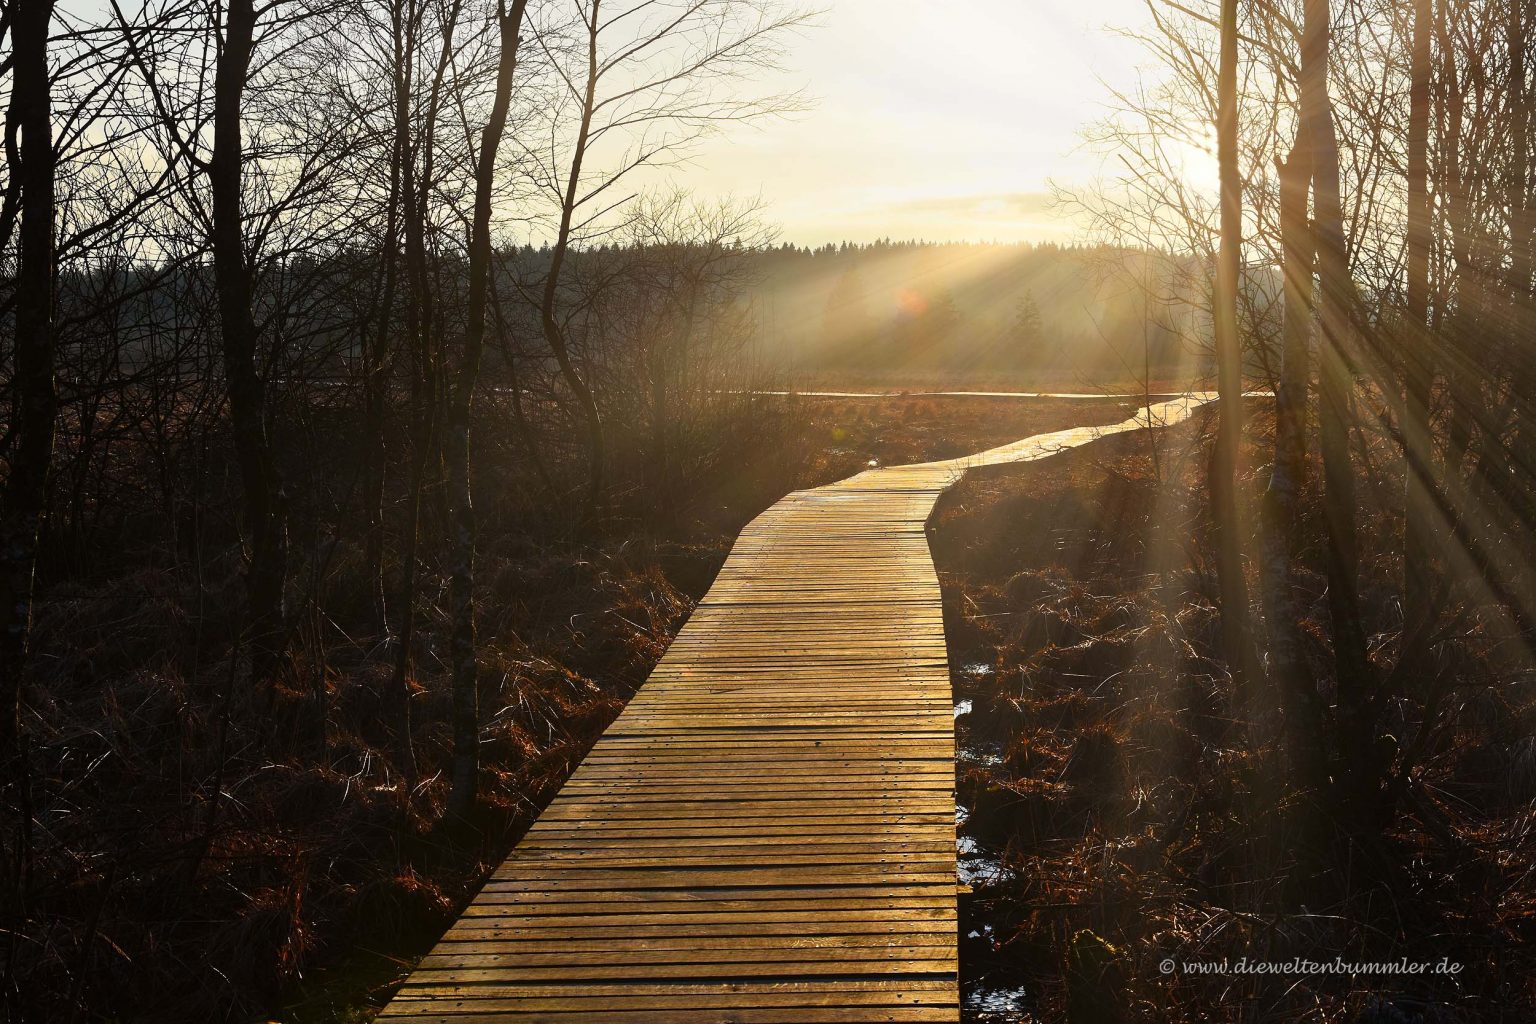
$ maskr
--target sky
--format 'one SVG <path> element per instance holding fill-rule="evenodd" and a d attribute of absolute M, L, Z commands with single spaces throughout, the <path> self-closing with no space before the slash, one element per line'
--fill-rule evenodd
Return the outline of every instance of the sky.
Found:
<path fill-rule="evenodd" d="M 1145 0 L 824 0 L 818 23 L 791 44 L 785 69 L 786 81 L 805 88 L 814 106 L 791 120 L 735 129 L 705 143 L 676 181 L 700 195 L 762 196 L 783 240 L 805 245 L 886 237 L 934 240 L 1066 241 L 1079 230 L 1049 203 L 1051 181 L 1068 185 L 1091 180 L 1102 157 L 1082 148 L 1079 131 L 1106 113 L 1110 86 L 1123 87 L 1134 81 L 1138 48 L 1111 30 L 1145 22 Z"/>
<path fill-rule="evenodd" d="M 803 91 L 811 105 L 791 118 L 735 127 L 698 145 L 685 165 L 659 170 L 646 184 L 684 187 L 701 199 L 726 195 L 763 200 L 765 221 L 778 227 L 780 239 L 802 245 L 890 238 L 938 241 L 1069 241 L 1081 231 L 1050 203 L 1051 182 L 1077 186 L 1091 181 L 1103 157 L 1081 145 L 1081 128 L 1106 115 L 1112 90 L 1133 84 L 1141 49 L 1113 31 L 1146 23 L 1146 0 L 784 0 L 821 10 L 814 23 L 790 41 L 781 75 L 763 84 L 766 91 Z M 88 16 L 107 10 L 107 0 L 60 0 L 61 9 Z"/>

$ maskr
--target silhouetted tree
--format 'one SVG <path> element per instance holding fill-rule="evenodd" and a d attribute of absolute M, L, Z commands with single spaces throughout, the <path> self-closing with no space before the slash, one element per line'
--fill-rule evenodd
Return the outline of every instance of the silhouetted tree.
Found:
<path fill-rule="evenodd" d="M 867 360 L 878 329 L 870 311 L 867 290 L 863 277 L 856 268 L 850 268 L 839 274 L 828 295 L 822 319 L 822 345 L 825 351 L 837 354 L 833 358 L 846 364 L 856 364 Z"/>
<path fill-rule="evenodd" d="M 48 46 L 53 0 L 18 0 L 9 7 L 13 77 L 6 119 L 6 141 L 20 161 L 11 163 L 5 198 L 7 207 L 19 210 L 20 224 L 14 304 L 15 343 L 13 361 L 11 420 L 6 426 L 8 472 L 0 499 L 0 753 L 7 762 L 18 754 L 21 689 L 26 668 L 39 530 L 45 511 L 57 416 L 55 373 L 55 164 Z"/>
<path fill-rule="evenodd" d="M 252 58 L 257 15 L 252 0 L 228 0 L 224 13 L 214 81 L 213 146 L 206 168 L 210 183 L 212 240 L 225 374 L 235 450 L 245 496 L 245 523 L 250 535 L 246 577 L 253 678 L 267 683 L 277 670 L 287 641 L 285 590 L 288 570 L 286 501 L 268 433 L 266 387 L 256 367 L 257 327 L 252 311 L 253 280 L 245 246 L 242 194 L 243 182 L 242 105 Z"/>
<path fill-rule="evenodd" d="M 1020 299 L 1016 307 L 1012 327 L 1012 339 L 1018 347 L 1032 351 L 1038 348 L 1044 337 L 1043 321 L 1039 307 L 1032 292 L 1026 292 Z"/>
<path fill-rule="evenodd" d="M 1434 616 L 1431 606 L 1433 583 L 1430 566 L 1432 501 L 1430 495 L 1433 449 L 1429 423 L 1432 384 L 1435 371 L 1429 321 L 1433 235 L 1433 204 L 1430 178 L 1429 147 L 1432 117 L 1432 41 L 1434 20 L 1432 0 L 1412 0 L 1409 114 L 1407 145 L 1407 246 L 1405 327 L 1400 354 L 1407 388 L 1402 430 L 1405 460 L 1404 539 L 1404 604 L 1405 638 L 1422 657 L 1422 640 Z"/>
<path fill-rule="evenodd" d="M 1323 460 L 1329 603 L 1340 704 L 1340 725 L 1345 736 L 1374 737 L 1373 715 L 1377 696 L 1366 651 L 1366 639 L 1359 606 L 1355 476 L 1350 453 L 1350 434 L 1354 411 L 1354 355 L 1350 348 L 1355 318 L 1341 194 L 1339 155 L 1329 80 L 1332 32 L 1329 0 L 1306 0 L 1300 76 L 1302 130 L 1306 132 L 1313 162 L 1314 228 L 1319 284 L 1319 442 Z M 1344 751 L 1353 771 L 1352 785 L 1365 789 L 1372 787 L 1370 760 L 1375 754 L 1374 742 L 1350 742 Z"/>
<path fill-rule="evenodd" d="M 474 168 L 475 194 L 469 245 L 468 292 L 460 366 L 453 382 L 446 422 L 446 458 L 449 480 L 449 568 L 453 607 L 452 669 L 454 754 L 450 805 L 453 812 L 465 816 L 476 802 L 480 734 L 475 607 L 476 528 L 471 487 L 471 412 L 483 354 L 491 267 L 491 217 L 498 153 L 507 121 L 527 0 L 513 0 L 510 12 L 503 0 L 498 0 L 497 23 L 500 50 L 490 116 L 482 131 Z"/>
<path fill-rule="evenodd" d="M 1215 276 L 1213 321 L 1218 372 L 1218 435 L 1211 463 L 1210 484 L 1217 549 L 1217 567 L 1223 647 L 1228 669 L 1242 687 L 1250 682 L 1251 645 L 1247 589 L 1244 577 L 1242 553 L 1243 524 L 1237 486 L 1243 430 L 1243 390 L 1242 350 L 1237 328 L 1242 238 L 1242 191 L 1238 158 L 1238 5 L 1236 0 L 1222 0 L 1221 49 L 1217 87 L 1218 101 L 1217 128 L 1219 161 L 1221 166 L 1220 243 Z"/>
<path fill-rule="evenodd" d="M 541 155 L 560 214 L 538 301 L 541 332 L 582 415 L 590 457 L 586 503 L 589 516 L 597 513 L 603 500 L 607 443 L 599 403 L 574 351 L 562 317 L 562 280 L 573 248 L 588 231 L 601 231 L 601 217 L 624 203 L 616 187 L 636 169 L 654 162 L 727 123 L 749 121 L 792 109 L 792 98 L 741 94 L 725 97 L 705 85 L 775 61 L 785 33 L 806 20 L 801 12 L 780 13 L 753 0 L 689 0 L 674 7 L 657 7 L 646 0 L 573 0 L 572 19 L 542 24 L 535 35 L 546 57 L 561 64 L 562 95 L 553 112 L 558 115 L 570 104 L 575 106 L 575 125 L 563 160 L 557 149 Z M 606 143 L 616 151 L 606 162 L 595 151 Z M 573 24 L 574 42 L 565 38 Z"/>

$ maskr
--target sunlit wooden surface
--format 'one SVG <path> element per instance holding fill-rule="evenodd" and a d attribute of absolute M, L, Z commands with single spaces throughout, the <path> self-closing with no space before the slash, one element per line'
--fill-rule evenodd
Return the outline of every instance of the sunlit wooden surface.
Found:
<path fill-rule="evenodd" d="M 953 712 L 938 584 L 923 528 L 939 495 L 971 467 L 1037 459 L 1112 433 L 1183 420 L 1210 396 L 1199 395 L 1157 405 L 1118 425 L 1049 433 L 963 459 L 869 471 L 834 485 L 787 495 L 744 530 L 714 585 L 648 680 L 479 896 L 410 977 L 383 1015 L 389 1020 L 622 1022 L 845 1022 L 958 1020 Z"/>

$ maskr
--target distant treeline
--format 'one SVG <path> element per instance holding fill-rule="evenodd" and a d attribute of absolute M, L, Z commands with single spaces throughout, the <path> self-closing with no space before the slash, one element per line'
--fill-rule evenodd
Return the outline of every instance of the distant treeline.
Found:
<path fill-rule="evenodd" d="M 713 238 L 706 244 L 606 244 L 567 253 L 584 329 L 575 344 L 580 361 L 633 358 L 666 330 L 649 327 L 626 339 L 614 334 L 620 307 L 648 305 L 643 295 L 653 267 L 709 266 L 712 272 L 696 283 L 694 333 L 708 336 L 706 346 L 750 351 L 756 365 L 777 375 L 931 371 L 976 372 L 1024 380 L 1076 377 L 1098 381 L 1204 371 L 1211 355 L 1205 299 L 1184 285 L 1199 272 L 1159 253 L 1095 245 L 882 242 L 814 247 L 744 245 Z M 378 253 L 351 251 L 269 267 L 253 296 L 258 310 L 288 311 L 295 295 L 309 296 L 303 329 L 292 331 L 273 366 L 274 377 L 345 377 L 361 358 L 369 285 L 366 272 Z M 113 308 L 120 344 L 115 358 L 141 368 L 182 354 L 194 364 L 217 356 L 192 339 L 206 327 L 174 312 L 213 290 L 212 266 L 173 268 L 119 266 L 68 278 L 61 293 L 67 307 L 79 302 L 78 330 L 107 292 L 123 297 Z M 520 352 L 530 365 L 556 369 L 539 342 L 538 306 L 522 301 L 549 273 L 550 247 L 525 245 L 497 248 L 491 266 L 499 306 L 492 333 L 501 342 L 486 354 L 492 371 Z M 437 262 L 436 286 L 443 295 L 462 295 L 468 267 L 450 258 Z"/>
<path fill-rule="evenodd" d="M 1154 260 L 1139 251 L 1100 246 L 942 244 L 886 241 L 865 245 L 846 243 L 811 249 L 787 245 L 758 254 L 755 292 L 763 350 L 775 363 L 793 371 L 976 371 L 1023 380 L 1079 376 L 1097 380 L 1190 370 L 1208 346 L 1205 316 L 1164 254 Z"/>

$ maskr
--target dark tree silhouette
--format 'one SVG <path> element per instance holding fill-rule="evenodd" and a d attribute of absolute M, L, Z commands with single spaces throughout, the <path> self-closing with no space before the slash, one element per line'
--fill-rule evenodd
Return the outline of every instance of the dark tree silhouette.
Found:
<path fill-rule="evenodd" d="M 20 164 L 12 163 L 5 199 L 7 208 L 19 210 L 20 220 L 14 313 L 15 335 L 12 421 L 8 424 L 9 470 L 0 499 L 0 752 L 5 761 L 20 756 L 19 725 L 21 690 L 26 670 L 39 530 L 45 511 L 58 408 L 55 381 L 55 168 L 48 44 L 53 7 L 51 0 L 19 0 L 8 9 L 13 56 L 11 97 L 6 114 L 6 142 Z M 8 217 L 4 234 L 11 231 Z"/>
<path fill-rule="evenodd" d="M 1237 492 L 1243 416 L 1242 358 L 1237 316 L 1242 240 L 1242 202 L 1238 147 L 1238 5 L 1236 0 L 1223 0 L 1221 20 L 1221 53 L 1217 87 L 1219 107 L 1217 115 L 1218 153 L 1221 171 L 1220 204 L 1220 244 L 1215 275 L 1213 323 L 1218 369 L 1218 435 L 1212 457 L 1211 484 L 1223 644 L 1229 670 L 1242 687 L 1251 682 L 1252 641 L 1249 635 L 1249 606 L 1242 559 L 1243 516 Z"/>
<path fill-rule="evenodd" d="M 253 679 L 267 683 L 278 670 L 287 638 L 285 590 L 288 572 L 288 542 L 284 491 L 269 439 L 266 389 L 256 365 L 257 327 L 252 311 L 253 279 L 245 247 L 242 194 L 243 180 L 242 105 L 251 64 L 257 16 L 252 0 L 229 0 L 225 11 L 214 82 L 213 149 L 206 166 L 212 199 L 212 240 L 225 377 L 234 444 L 244 492 L 245 525 L 249 533 L 247 592 Z"/>
<path fill-rule="evenodd" d="M 475 802 L 478 782 L 479 712 L 475 603 L 475 561 L 476 533 L 471 484 L 471 414 L 484 348 L 492 253 L 491 218 L 498 154 L 507 121 L 527 0 L 513 0 L 510 12 L 503 0 L 499 0 L 497 19 L 500 52 L 489 120 L 483 128 L 474 169 L 475 193 L 469 246 L 468 297 L 460 365 L 452 389 L 445 427 L 449 494 L 449 568 L 453 606 L 452 672 L 453 682 L 453 757 L 451 811 L 466 816 Z"/>

